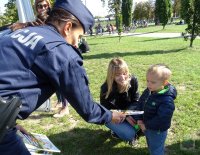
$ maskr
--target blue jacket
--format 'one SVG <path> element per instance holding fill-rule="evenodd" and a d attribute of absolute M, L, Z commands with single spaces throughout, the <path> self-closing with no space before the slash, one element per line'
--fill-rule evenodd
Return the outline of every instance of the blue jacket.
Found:
<path fill-rule="evenodd" d="M 137 118 L 137 119 L 142 120 L 143 120 L 146 128 L 149 129 L 154 130 L 165 131 L 170 128 L 172 116 L 175 109 L 174 101 L 177 95 L 177 92 L 175 88 L 170 84 L 169 84 L 161 91 L 157 93 L 151 93 L 147 87 L 146 91 L 145 89 L 139 100 L 138 108 L 136 109 L 140 110 L 144 110 L 144 115 Z"/>
<path fill-rule="evenodd" d="M 20 97 L 22 101 L 22 108 L 19 114 L 24 119 L 26 118 L 45 101 L 57 90 L 68 100 L 73 107 L 81 116 L 85 121 L 101 124 L 111 122 L 112 113 L 102 106 L 93 101 L 88 86 L 88 80 L 83 64 L 82 58 L 77 49 L 67 43 L 54 27 L 50 26 L 41 26 L 39 27 L 30 27 L 16 31 L 10 34 L 0 38 L 0 96 L 6 98 L 9 96 L 16 95 Z"/>

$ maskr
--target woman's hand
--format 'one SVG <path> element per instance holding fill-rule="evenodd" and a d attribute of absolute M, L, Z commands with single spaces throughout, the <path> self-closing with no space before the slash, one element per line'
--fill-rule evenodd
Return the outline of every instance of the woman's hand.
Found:
<path fill-rule="evenodd" d="M 125 120 L 126 116 L 126 115 L 120 112 L 112 111 L 112 123 L 121 123 Z"/>
<path fill-rule="evenodd" d="M 133 127 L 136 123 L 135 118 L 134 120 L 131 116 L 127 116 L 126 119 Z"/>
<path fill-rule="evenodd" d="M 16 23 L 12 24 L 9 28 L 13 31 L 17 31 L 15 30 L 21 29 L 27 27 L 27 23 Z"/>

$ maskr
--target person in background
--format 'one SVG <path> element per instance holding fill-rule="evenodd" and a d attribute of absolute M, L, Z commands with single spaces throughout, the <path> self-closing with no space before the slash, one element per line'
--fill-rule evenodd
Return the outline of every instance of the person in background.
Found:
<path fill-rule="evenodd" d="M 51 110 L 55 110 L 59 109 L 58 113 L 54 114 L 53 117 L 58 118 L 66 116 L 64 115 L 69 115 L 69 108 L 68 106 L 69 104 L 66 98 L 61 95 L 62 94 L 58 91 L 56 91 L 57 102 L 54 109 L 53 107 Z M 61 108 L 60 106 L 61 104 Z"/>
<path fill-rule="evenodd" d="M 91 50 L 90 49 L 85 37 L 81 36 L 80 35 L 79 47 L 77 48 L 79 48 L 81 53 L 87 53 Z"/>
<path fill-rule="evenodd" d="M 114 123 L 119 123 L 123 122 L 125 118 L 125 114 L 109 110 L 93 101 L 89 88 L 89 81 L 83 66 L 83 61 L 78 48 L 77 50 L 79 37 L 89 30 L 88 29 L 94 25 L 94 18 L 90 12 L 80 0 L 57 0 L 55 3 L 50 15 L 43 26 L 28 27 L 17 30 L 10 34 L 0 38 L 0 79 L 1 83 L 0 88 L 0 96 L 5 99 L 12 98 L 12 96 L 16 96 L 21 99 L 22 106 L 17 118 L 18 119 L 25 119 L 33 112 L 54 93 L 58 91 L 69 101 L 72 106 L 83 119 L 89 123 L 102 124 L 113 122 Z M 0 154 L 5 155 L 30 155 L 30 153 L 16 133 L 17 129 L 15 127 L 8 129 L 8 130 L 0 144 Z"/>
<path fill-rule="evenodd" d="M 128 66 L 126 62 L 123 59 L 119 58 L 113 58 L 110 62 L 108 67 L 106 81 L 102 84 L 100 94 L 100 104 L 110 110 L 128 110 L 126 109 L 132 110 L 136 109 L 139 97 L 138 86 L 138 82 L 137 78 L 133 75 L 130 75 Z M 129 141 L 130 143 L 134 143 L 135 139 L 135 135 L 138 129 L 136 123 L 136 122 L 132 116 L 127 116 L 125 121 L 122 123 L 118 124 L 110 123 L 106 124 L 107 127 L 111 129 L 111 135 L 114 137 L 118 137 L 126 141 Z M 127 132 L 127 131 L 131 130 L 131 132 Z"/>
<path fill-rule="evenodd" d="M 137 109 L 140 110 L 144 110 L 144 115 L 142 116 L 138 116 L 137 120 L 138 124 L 142 130 L 145 134 L 147 142 L 148 147 L 150 152 L 150 155 L 164 155 L 164 146 L 167 135 L 167 131 L 170 127 L 171 125 L 171 121 L 175 108 L 174 101 L 177 95 L 177 92 L 175 88 L 172 84 L 170 84 L 169 80 L 172 73 L 168 67 L 166 65 L 162 64 L 155 64 L 157 65 L 152 65 L 147 71 L 146 77 L 147 83 L 147 87 L 142 94 L 139 100 L 139 103 Z"/>
<path fill-rule="evenodd" d="M 49 0 L 35 0 L 34 7 L 34 9 L 36 13 L 36 20 L 32 22 L 20 23 L 16 23 L 12 24 L 9 28 L 13 31 L 24 28 L 30 26 L 36 26 L 43 25 L 45 21 L 49 15 L 49 14 L 51 10 L 51 4 Z"/>

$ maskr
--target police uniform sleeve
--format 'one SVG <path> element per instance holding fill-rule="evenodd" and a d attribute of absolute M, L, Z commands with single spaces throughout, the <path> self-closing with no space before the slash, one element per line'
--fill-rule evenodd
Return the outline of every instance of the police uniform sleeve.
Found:
<path fill-rule="evenodd" d="M 60 82 L 61 86 L 61 90 L 67 99 L 77 112 L 81 115 L 83 119 L 89 122 L 98 123 L 107 123 L 111 121 L 111 113 L 106 109 L 102 106 L 94 102 L 90 94 L 89 88 L 88 85 L 88 79 L 86 75 L 85 70 L 80 66 L 81 62 L 75 61 L 77 60 L 73 60 L 69 63 L 66 63 L 63 67 L 63 69 L 60 75 L 62 81 Z"/>
<path fill-rule="evenodd" d="M 45 59 L 42 63 L 43 69 L 45 73 L 49 78 L 54 86 L 55 86 L 56 90 L 59 90 L 66 98 L 72 106 L 79 114 L 85 121 L 98 124 L 102 124 L 110 122 L 112 117 L 112 113 L 108 110 L 102 106 L 94 102 L 90 93 L 90 91 L 88 85 L 88 79 L 85 70 L 82 65 L 83 65 L 83 62 L 81 58 L 76 52 L 74 48 L 69 45 L 64 44 L 57 47 L 45 57 Z M 46 64 L 47 66 L 44 65 Z"/>

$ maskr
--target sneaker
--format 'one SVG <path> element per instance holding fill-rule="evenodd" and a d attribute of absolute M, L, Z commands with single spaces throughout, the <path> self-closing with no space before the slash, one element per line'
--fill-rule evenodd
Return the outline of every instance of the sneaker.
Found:
<path fill-rule="evenodd" d="M 120 139 L 118 135 L 114 132 L 111 130 L 111 137 L 116 139 Z"/>
<path fill-rule="evenodd" d="M 58 113 L 53 115 L 54 118 L 60 118 L 66 116 L 64 115 L 69 115 L 69 111 L 68 106 L 67 107 L 61 108 L 59 112 Z"/>
<path fill-rule="evenodd" d="M 135 139 L 131 140 L 133 141 L 128 141 L 128 143 L 131 147 L 135 147 L 137 144 L 137 140 Z"/>

